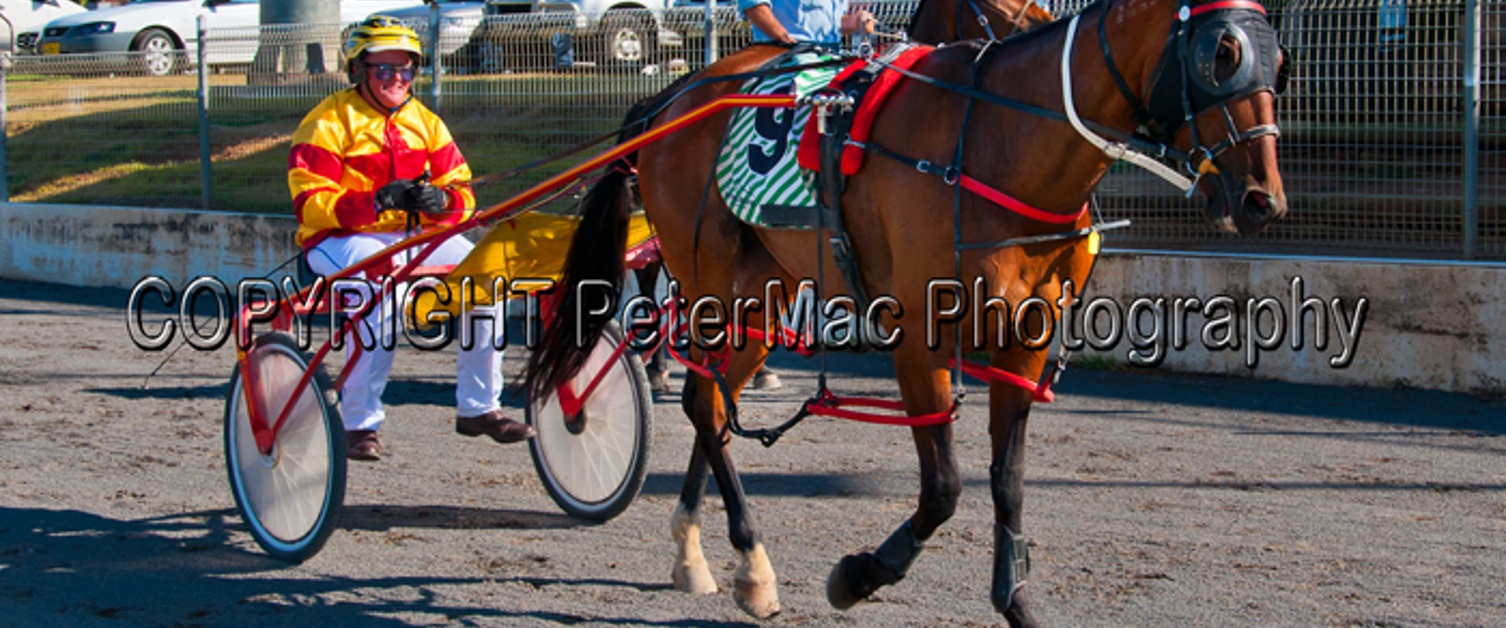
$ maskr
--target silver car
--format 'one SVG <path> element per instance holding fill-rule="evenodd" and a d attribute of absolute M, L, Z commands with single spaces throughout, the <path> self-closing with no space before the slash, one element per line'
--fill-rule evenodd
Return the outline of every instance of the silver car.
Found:
<path fill-rule="evenodd" d="M 489 0 L 488 15 L 515 13 L 522 6 L 531 6 L 532 12 L 525 24 L 531 35 L 551 40 L 558 58 L 562 44 L 570 46 L 573 62 L 631 68 L 637 68 L 653 64 L 659 47 L 680 47 L 684 41 L 680 34 L 665 27 L 662 18 L 669 1 L 665 0 L 537 0 L 533 2 L 522 0 Z"/>
<path fill-rule="evenodd" d="M 207 29 L 212 30 L 257 28 L 260 23 L 260 0 L 136 0 L 127 5 L 82 13 L 54 20 L 44 28 L 39 45 L 42 54 L 139 53 L 133 57 L 121 56 L 117 61 L 138 62 L 148 74 L 165 75 L 182 70 L 198 49 L 196 17 L 205 15 Z M 357 21 L 372 13 L 420 5 L 420 0 L 340 0 L 340 18 L 343 23 Z M 249 64 L 256 53 L 256 46 L 237 45 L 211 46 L 206 49 L 206 62 L 213 66 Z"/>

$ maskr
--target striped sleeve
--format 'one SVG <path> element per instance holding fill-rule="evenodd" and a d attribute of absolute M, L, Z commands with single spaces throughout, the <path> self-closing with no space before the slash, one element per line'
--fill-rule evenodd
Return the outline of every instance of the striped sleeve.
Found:
<path fill-rule="evenodd" d="M 308 115 L 294 134 L 288 162 L 288 182 L 297 218 L 303 230 L 315 232 L 354 228 L 377 222 L 373 193 L 348 190 L 340 185 L 345 163 L 343 147 L 347 135 L 329 99 Z"/>
<path fill-rule="evenodd" d="M 446 190 L 450 198 L 450 208 L 455 211 L 436 224 L 451 225 L 469 218 L 475 211 L 476 201 L 470 182 L 473 174 L 447 127 L 438 116 L 429 113 L 429 162 L 433 184 Z"/>

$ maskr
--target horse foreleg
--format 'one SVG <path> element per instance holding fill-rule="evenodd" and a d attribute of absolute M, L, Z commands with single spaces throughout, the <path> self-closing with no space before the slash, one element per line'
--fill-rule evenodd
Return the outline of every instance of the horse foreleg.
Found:
<path fill-rule="evenodd" d="M 695 446 L 678 505 L 671 518 L 671 532 L 678 551 L 671 576 L 675 589 L 684 592 L 706 594 L 717 592 L 718 588 L 710 571 L 702 550 L 700 532 L 701 513 L 700 508 L 704 498 L 710 467 L 705 455 L 699 446 Z"/>
<path fill-rule="evenodd" d="M 912 429 L 921 468 L 921 488 L 917 510 L 874 551 L 844 556 L 833 568 L 827 580 L 828 601 L 835 609 L 844 610 L 867 598 L 880 587 L 901 581 L 924 547 L 924 543 L 954 512 L 961 489 L 961 481 L 956 468 L 952 426 L 947 424 Z M 917 373 L 907 377 L 905 367 L 900 367 L 901 388 L 911 414 L 927 414 L 941 400 L 948 399 L 949 387 L 934 374 Z M 919 387 L 906 381 L 925 383 Z M 915 364 L 906 360 L 900 364 Z"/>
<path fill-rule="evenodd" d="M 992 461 L 990 468 L 990 484 L 995 506 L 995 557 L 991 589 L 991 600 L 997 611 L 1004 615 L 1010 626 L 1033 626 L 1037 623 L 1028 609 L 1026 593 L 1022 588 L 1027 581 L 1029 568 L 1028 549 L 1022 529 L 1022 510 L 1024 486 L 1026 429 L 1031 400 L 1028 394 L 1008 384 L 993 383 L 990 398 Z"/>

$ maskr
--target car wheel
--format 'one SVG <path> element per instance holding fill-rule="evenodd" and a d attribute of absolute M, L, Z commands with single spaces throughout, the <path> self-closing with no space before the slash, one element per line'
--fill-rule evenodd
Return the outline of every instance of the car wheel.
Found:
<path fill-rule="evenodd" d="M 607 65 L 622 68 L 638 68 L 649 62 L 654 46 L 653 38 L 655 33 L 651 14 L 643 10 L 614 10 L 606 13 L 601 22 L 601 31 L 603 51 L 601 60 Z"/>
<path fill-rule="evenodd" d="M 141 53 L 142 59 L 142 66 L 146 73 L 155 76 L 163 76 L 172 74 L 179 64 L 180 53 L 173 38 L 167 33 L 158 29 L 149 29 L 138 36 L 131 50 Z"/>

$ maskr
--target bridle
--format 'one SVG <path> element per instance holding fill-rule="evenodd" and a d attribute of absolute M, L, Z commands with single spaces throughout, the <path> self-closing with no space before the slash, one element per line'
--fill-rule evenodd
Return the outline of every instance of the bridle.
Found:
<path fill-rule="evenodd" d="M 1191 157 L 1182 163 L 1186 173 L 1194 178 L 1219 171 L 1213 161 L 1234 146 L 1268 136 L 1279 137 L 1280 129 L 1274 124 L 1262 124 L 1239 130 L 1227 104 L 1263 91 L 1278 95 L 1285 91 L 1289 69 L 1289 58 L 1266 19 L 1264 6 L 1252 0 L 1219 0 L 1196 6 L 1182 0 L 1168 39 L 1145 92 L 1148 99 L 1142 100 L 1129 87 L 1113 58 L 1106 34 L 1106 22 L 1114 0 L 1107 0 L 1097 25 L 1100 49 L 1106 66 L 1120 94 L 1132 107 L 1138 135 L 1164 146 L 1171 144 L 1176 133 L 1184 126 L 1188 127 L 1193 148 Z M 1193 120 L 1204 112 L 1218 108 L 1229 132 L 1212 146 L 1204 144 Z M 1224 78 L 1219 76 L 1219 53 L 1228 40 L 1239 52 L 1238 64 Z M 1063 55 L 1064 89 L 1071 89 L 1065 84 L 1071 38 L 1078 20 L 1075 16 L 1069 28 L 1069 47 Z"/>

